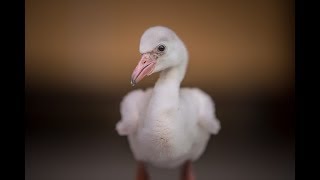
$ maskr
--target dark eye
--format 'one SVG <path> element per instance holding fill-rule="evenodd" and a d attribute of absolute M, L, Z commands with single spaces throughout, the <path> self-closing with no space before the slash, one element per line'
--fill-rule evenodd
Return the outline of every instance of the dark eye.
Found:
<path fill-rule="evenodd" d="M 159 45 L 158 47 L 158 51 L 162 52 L 167 48 L 163 45 Z"/>

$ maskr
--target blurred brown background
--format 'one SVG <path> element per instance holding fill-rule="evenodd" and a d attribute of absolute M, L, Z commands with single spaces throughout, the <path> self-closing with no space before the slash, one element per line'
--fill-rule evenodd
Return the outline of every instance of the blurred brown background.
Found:
<path fill-rule="evenodd" d="M 174 30 L 186 44 L 190 55 L 188 71 L 181 86 L 196 86 L 208 92 L 216 102 L 217 114 L 222 124 L 221 134 L 212 137 L 206 152 L 195 165 L 197 176 L 202 179 L 294 179 L 294 43 L 294 1 L 283 0 L 167 1 L 79 0 L 56 1 L 42 0 L 26 0 L 25 17 L 26 115 L 26 179 L 133 179 L 135 165 L 125 138 L 118 136 L 114 129 L 115 123 L 120 119 L 119 104 L 123 96 L 132 89 L 152 87 L 159 74 L 152 75 L 133 88 L 130 84 L 130 76 L 140 57 L 138 49 L 141 35 L 149 27 L 156 25 L 164 25 Z M 166 171 L 151 168 L 153 179 L 176 179 L 178 170 Z"/>

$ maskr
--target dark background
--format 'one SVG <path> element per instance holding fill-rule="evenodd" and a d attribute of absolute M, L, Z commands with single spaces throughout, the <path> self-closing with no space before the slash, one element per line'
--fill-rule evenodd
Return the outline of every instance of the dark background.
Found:
<path fill-rule="evenodd" d="M 126 138 L 118 136 L 115 130 L 115 123 L 120 119 L 119 104 L 123 96 L 133 89 L 153 86 L 158 74 L 145 79 L 134 88 L 130 86 L 130 76 L 140 56 L 138 50 L 139 40 L 144 30 L 152 25 L 164 25 L 173 29 L 184 41 L 190 53 L 190 62 L 183 86 L 199 87 L 210 94 L 216 103 L 217 115 L 221 122 L 222 128 L 219 134 L 212 137 L 205 153 L 195 164 L 196 175 L 201 179 L 295 179 L 294 172 L 295 167 L 294 114 L 294 1 L 275 0 L 183 1 L 71 1 L 26 0 L 25 5 L 25 50 L 26 58 L 25 111 L 26 126 L 25 147 L 25 176 L 26 180 L 62 179 L 134 179 L 135 163 L 128 146 Z M 152 179 L 177 179 L 178 170 L 161 170 L 150 167 Z"/>

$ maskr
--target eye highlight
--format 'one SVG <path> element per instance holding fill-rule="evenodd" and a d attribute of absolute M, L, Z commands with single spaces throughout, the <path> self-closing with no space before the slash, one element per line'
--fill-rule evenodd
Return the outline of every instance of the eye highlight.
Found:
<path fill-rule="evenodd" d="M 166 47 L 165 45 L 161 44 L 157 47 L 157 50 L 161 52 L 165 51 Z"/>

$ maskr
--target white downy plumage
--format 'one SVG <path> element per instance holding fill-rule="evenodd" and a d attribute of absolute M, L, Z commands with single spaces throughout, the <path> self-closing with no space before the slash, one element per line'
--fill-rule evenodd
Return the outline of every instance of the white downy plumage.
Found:
<path fill-rule="evenodd" d="M 211 134 L 217 134 L 220 129 L 220 123 L 215 114 L 215 108 L 214 103 L 210 96 L 198 88 L 180 88 L 180 85 L 185 75 L 188 62 L 188 53 L 184 44 L 174 32 L 166 27 L 157 26 L 149 28 L 145 31 L 141 38 L 140 45 L 140 51 L 142 58 L 132 76 L 132 81 L 133 85 L 146 76 L 156 72 L 160 72 L 160 76 L 156 83 L 154 88 L 150 88 L 146 90 L 135 90 L 128 93 L 123 99 L 120 106 L 121 120 L 116 124 L 116 129 L 120 135 L 128 136 L 130 147 L 136 160 L 149 163 L 157 167 L 166 168 L 173 168 L 182 165 L 186 160 L 195 161 L 202 155 L 206 147 Z"/>

